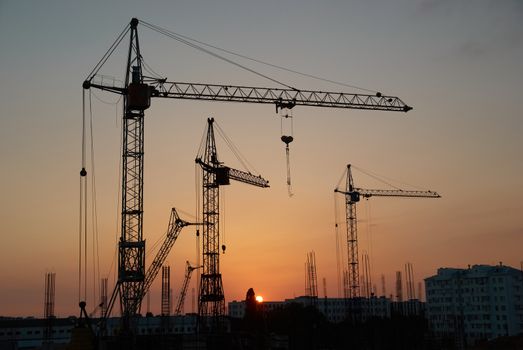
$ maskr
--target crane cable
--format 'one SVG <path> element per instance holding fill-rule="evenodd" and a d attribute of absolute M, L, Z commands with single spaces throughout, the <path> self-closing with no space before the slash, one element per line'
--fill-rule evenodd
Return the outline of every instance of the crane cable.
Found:
<path fill-rule="evenodd" d="M 90 89 L 89 99 L 90 127 L 90 141 L 91 163 L 91 193 L 92 203 L 91 207 L 93 238 L 92 236 L 93 244 L 92 248 L 93 250 L 92 254 L 93 262 L 93 301 L 97 304 L 97 291 L 99 292 L 97 285 L 100 278 L 100 267 L 99 244 L 99 233 L 98 226 L 97 205 L 96 184 L 95 169 L 95 153 L 93 125 L 93 114 L 91 93 Z"/>
<path fill-rule="evenodd" d="M 291 197 L 295 194 L 293 192 L 292 189 L 291 178 L 290 159 L 290 155 L 289 144 L 287 143 L 285 148 L 286 154 L 287 175 L 287 184 L 288 196 Z"/>
<path fill-rule="evenodd" d="M 158 245 L 159 247 L 161 242 L 162 244 L 169 233 L 171 227 L 169 226 L 166 231 L 162 234 L 153 242 L 151 246 L 147 248 L 146 252 L 146 256 L 150 255 L 154 252 L 158 250 Z M 177 208 L 176 211 L 183 214 L 188 216 L 194 219 L 193 215 L 189 213 Z"/>
<path fill-rule="evenodd" d="M 339 190 L 339 189 L 341 185 L 343 180 L 346 178 L 347 174 L 347 168 L 346 166 L 336 186 L 336 190 L 334 191 Z M 346 190 L 348 190 L 347 188 Z"/>
<path fill-rule="evenodd" d="M 95 97 L 95 99 L 104 104 L 109 105 L 117 105 L 121 99 L 123 95 L 119 95 L 119 97 L 115 102 L 109 101 L 107 101 L 96 95 L 92 89 L 90 89 L 90 97 L 91 99 L 91 95 Z"/>
<path fill-rule="evenodd" d="M 288 196 L 291 197 L 293 196 L 291 180 L 290 154 L 289 144 L 294 141 L 293 130 L 293 122 L 292 109 L 284 107 L 280 109 L 280 125 L 281 139 L 285 144 L 286 162 L 287 180 L 287 184 Z M 284 129 L 284 121 L 290 120 L 289 125 Z"/>
<path fill-rule="evenodd" d="M 86 130 L 85 121 L 85 91 L 86 90 L 82 89 L 82 123 L 81 146 L 81 166 L 79 188 L 79 236 L 78 243 L 79 241 L 78 256 L 78 302 L 82 301 L 82 249 L 83 227 L 83 223 L 84 215 L 83 217 L 84 197 L 84 187 L 85 177 L 87 173 L 85 169 L 86 166 L 85 161 L 85 128 Z"/>
<path fill-rule="evenodd" d="M 162 28 L 155 26 L 144 21 L 140 20 L 140 22 L 146 26 L 151 26 L 148 28 L 155 30 L 151 27 L 159 28 L 175 36 L 201 45 L 206 46 L 219 51 L 232 55 L 248 60 L 261 64 L 285 71 L 299 75 L 318 80 L 327 82 L 338 85 L 357 89 L 369 92 L 376 93 L 379 91 L 360 87 L 358 86 L 336 81 L 334 80 L 324 78 L 310 74 L 301 72 L 285 67 L 254 58 L 226 49 L 210 44 L 206 43 L 190 37 Z"/>
<path fill-rule="evenodd" d="M 150 29 L 182 43 L 195 49 L 201 51 L 221 60 L 245 70 L 290 89 L 298 91 L 298 89 L 266 75 L 256 71 L 253 69 L 238 63 L 234 61 L 202 47 L 191 42 L 185 39 L 177 34 L 173 32 L 158 26 L 148 23 L 144 21 L 140 21 L 144 26 Z"/>
<path fill-rule="evenodd" d="M 80 209 L 79 232 L 79 266 L 78 297 L 80 302 L 82 298 L 81 292 L 82 276 L 82 235 L 84 235 L 84 251 L 84 269 L 86 269 L 87 263 L 87 181 L 84 179 L 87 174 L 85 169 L 86 165 L 86 139 L 86 128 L 85 105 L 85 89 L 82 89 L 83 93 L 82 98 L 82 169 L 80 173 Z M 86 81 L 91 81 L 97 74 L 102 67 L 120 44 L 131 28 L 129 24 L 127 24 L 121 33 L 117 37 L 102 57 L 87 76 Z M 116 268 L 115 259 L 116 261 L 117 248 L 115 248 L 115 252 L 109 271 L 111 271 L 114 264 L 115 268 L 115 280 L 116 278 Z M 87 294 L 87 274 L 85 270 L 84 277 L 84 301 Z M 116 226 L 116 242 L 118 239 L 118 220 Z M 94 95 L 97 99 L 106 104 L 106 102 Z M 83 232 L 82 231 L 82 221 L 84 223 Z M 120 99 L 116 103 L 116 109 Z M 119 171 L 121 171 L 121 165 L 120 163 Z M 117 204 L 117 212 L 118 210 L 119 204 Z M 120 144 L 124 141 L 120 140 Z M 82 220 L 82 213 L 84 215 Z M 121 186 L 119 186 L 119 192 Z"/>
<path fill-rule="evenodd" d="M 225 254 L 226 248 L 226 228 L 225 223 L 226 211 L 225 202 L 226 204 L 225 197 L 226 190 L 227 189 L 223 188 L 220 192 L 219 199 L 220 203 L 219 216 L 220 216 L 219 223 L 220 226 L 218 238 L 218 244 L 220 247 L 220 238 L 222 242 L 221 246 L 222 254 Z"/>
<path fill-rule="evenodd" d="M 201 222 L 200 212 L 201 206 L 201 184 L 203 180 L 201 178 L 201 171 L 198 164 L 195 163 L 195 183 L 196 205 L 195 203 L 196 209 L 196 222 Z M 195 246 L 196 260 L 197 266 L 200 266 L 202 260 L 200 254 L 200 232 L 197 225 L 196 230 L 196 239 Z M 201 274 L 199 270 L 197 272 L 196 284 L 196 288 L 198 291 L 198 295 L 200 295 L 200 282 Z M 200 304 L 198 300 L 198 309 Z M 202 223 L 205 225 L 207 223 Z M 202 147 L 200 144 L 200 148 Z"/>
<path fill-rule="evenodd" d="M 156 72 L 153 68 L 149 66 L 143 57 L 141 57 L 142 65 L 143 63 L 143 68 L 144 70 L 154 76 L 153 77 L 153 78 L 158 79 L 162 79 L 163 77 Z"/>
<path fill-rule="evenodd" d="M 201 167 L 198 163 L 195 163 L 195 182 L 196 204 L 196 212 L 197 222 L 202 222 L 203 218 L 201 215 L 202 211 L 202 194 L 201 190 L 203 182 L 203 171 Z M 202 260 L 200 248 L 200 244 L 203 244 L 200 233 L 199 229 L 197 227 L 196 232 L 196 258 L 198 266 L 200 266 Z M 197 159 L 201 159 L 203 157 L 205 150 L 205 146 L 207 133 L 207 129 L 205 129 L 202 134 L 200 142 L 197 153 Z M 196 287 L 198 291 L 198 313 L 200 308 L 201 282 L 201 273 L 198 269 L 196 283 Z M 205 229 L 208 224 L 207 222 L 203 222 L 204 227 L 201 229 Z"/>
<path fill-rule="evenodd" d="M 367 240 L 367 244 L 368 274 L 368 282 L 371 288 L 369 293 L 373 292 L 372 291 L 372 278 L 373 254 L 372 235 L 370 219 L 371 215 L 370 210 L 370 202 L 367 197 L 365 201 L 366 222 Z"/>
<path fill-rule="evenodd" d="M 89 96 L 89 125 L 87 125 L 86 114 L 86 101 L 85 88 L 82 91 L 82 125 L 81 148 L 80 195 L 79 196 L 80 200 L 79 211 L 79 243 L 78 266 L 78 297 L 79 301 L 87 301 L 88 257 L 88 183 L 86 167 L 87 157 L 87 132 L 89 128 L 90 144 L 90 151 L 92 171 L 91 172 L 91 194 L 92 198 L 91 209 L 92 241 L 92 252 L 93 294 L 93 300 L 97 300 L 97 285 L 100 274 L 99 251 L 99 241 L 96 197 L 95 166 L 94 136 L 92 102 L 91 93 Z M 82 283 L 83 285 L 83 295 L 82 292 Z"/>
<path fill-rule="evenodd" d="M 116 272 L 117 274 L 117 264 L 116 264 L 118 253 L 118 243 L 120 231 L 119 221 L 118 219 L 121 212 L 120 207 L 121 182 L 122 176 L 121 174 L 122 170 L 122 161 L 123 157 L 119 156 L 118 175 L 117 177 L 118 181 L 118 189 L 116 197 L 116 213 L 115 217 L 117 218 L 115 222 L 115 235 L 114 240 L 115 240 L 113 257 L 106 275 L 109 276 L 112 274 L 114 280 L 117 280 Z M 122 99 L 121 96 L 118 100 L 114 102 L 115 108 L 115 115 L 116 127 L 119 127 L 118 124 L 119 117 L 118 112 L 118 105 Z M 118 133 L 120 134 L 120 138 L 118 146 L 118 153 L 123 149 L 123 133 Z"/>
<path fill-rule="evenodd" d="M 302 76 L 338 85 L 378 94 L 378 90 L 364 88 L 359 86 L 333 80 L 302 72 L 254 58 L 226 49 L 200 41 L 195 39 L 152 24 L 142 20 L 140 21 L 145 27 L 207 54 L 233 65 L 293 90 L 299 90 L 276 79 L 272 78 L 253 69 L 229 59 L 203 47 L 203 46 L 254 62 Z M 91 81 L 105 63 L 114 52 L 124 38 L 127 33 L 132 29 L 128 23 L 123 30 L 118 36 L 106 52 L 88 75 L 86 81 Z M 144 62 L 144 68 L 158 78 L 161 77 L 148 64 Z"/>
<path fill-rule="evenodd" d="M 236 158 L 241 163 L 245 170 L 251 173 L 250 169 L 257 174 L 259 174 L 259 173 L 255 168 L 240 151 L 238 148 L 228 136 L 216 121 L 215 120 L 214 124 L 217 128 L 218 133 L 222 138 L 225 142 L 228 147 Z"/>
<path fill-rule="evenodd" d="M 206 139 L 207 133 L 207 129 L 204 129 L 200 142 L 197 153 L 197 159 L 200 158 L 200 159 L 204 156 Z M 197 212 L 198 214 L 199 212 L 199 208 Z M 198 168 L 197 166 L 196 168 Z"/>
<path fill-rule="evenodd" d="M 348 246 L 346 250 L 344 245 L 347 244 L 349 239 L 348 234 L 348 229 L 346 225 L 345 227 L 347 236 L 344 238 L 339 234 L 339 249 L 340 253 L 339 255 L 340 259 L 342 284 L 343 297 L 348 299 L 350 295 L 349 286 L 350 282 L 348 276 L 349 278 L 349 270 L 344 268 L 344 267 L 349 265 L 349 257 Z M 342 183 L 347 176 L 348 170 L 346 166 L 337 184 L 334 194 L 335 208 L 335 212 L 337 216 L 339 211 L 337 205 L 339 204 L 336 200 L 336 193 L 340 188 Z M 347 225 L 346 217 L 347 213 L 346 210 L 346 206 L 347 194 L 343 194 L 344 202 L 344 218 L 345 216 L 344 224 Z M 336 228 L 338 228 L 338 218 L 336 215 Z M 346 188 L 342 191 L 346 192 L 350 189 Z"/>
<path fill-rule="evenodd" d="M 124 29 L 118 36 L 107 51 L 106 52 L 88 75 L 86 80 L 91 81 L 112 54 L 119 45 L 125 36 L 130 30 L 131 28 L 129 24 L 127 24 Z"/>
<path fill-rule="evenodd" d="M 340 254 L 341 248 L 339 231 L 338 222 L 338 207 L 336 199 L 336 193 L 334 192 L 334 203 L 335 225 L 335 230 L 336 250 L 336 254 L 337 276 L 337 282 L 338 294 L 338 298 L 341 298 L 341 258 Z"/>
<path fill-rule="evenodd" d="M 414 185 L 402 182 L 380 175 L 377 174 L 367 170 L 365 170 L 354 165 L 351 167 L 357 170 L 358 170 L 368 176 L 393 188 L 397 190 L 403 190 L 403 189 L 388 182 L 389 181 L 394 181 L 402 185 L 409 186 L 418 190 L 424 190 L 424 189 Z M 383 179 L 387 179 L 388 181 L 386 181 Z"/>

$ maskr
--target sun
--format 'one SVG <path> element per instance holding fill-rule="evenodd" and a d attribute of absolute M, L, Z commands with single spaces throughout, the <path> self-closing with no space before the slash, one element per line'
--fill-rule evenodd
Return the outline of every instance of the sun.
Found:
<path fill-rule="evenodd" d="M 258 303 L 262 303 L 263 301 L 263 297 L 261 295 L 257 295 L 259 296 L 256 296 L 256 300 Z"/>

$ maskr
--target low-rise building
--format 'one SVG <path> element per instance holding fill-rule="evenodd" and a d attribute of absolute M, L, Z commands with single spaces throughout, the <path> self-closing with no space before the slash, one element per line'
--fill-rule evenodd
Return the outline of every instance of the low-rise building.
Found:
<path fill-rule="evenodd" d="M 358 319 L 364 321 L 371 318 L 390 318 L 391 314 L 391 303 L 390 299 L 383 297 L 359 298 L 346 299 L 342 298 L 315 298 L 307 296 L 302 296 L 290 299 L 286 299 L 283 301 L 263 301 L 260 306 L 266 311 L 270 311 L 282 308 L 290 304 L 294 303 L 306 306 L 314 306 L 321 313 L 332 323 L 338 323 L 346 320 L 349 315 L 353 314 L 357 314 Z M 228 316 L 242 319 L 245 315 L 245 301 L 233 301 L 228 303 Z"/>
<path fill-rule="evenodd" d="M 55 344 L 66 344 L 70 342 L 73 329 L 78 322 L 77 317 L 71 317 L 67 318 L 42 319 L 30 318 L 0 318 L 0 349 L 29 349 L 40 348 L 44 343 Z M 135 331 L 137 336 L 146 336 L 162 334 L 175 335 L 187 335 L 196 333 L 197 321 L 197 314 L 188 314 L 181 316 L 172 316 L 164 317 L 160 316 L 152 317 L 138 317 L 136 320 Z M 116 335 L 121 328 L 121 319 L 117 317 L 107 319 L 107 335 Z M 94 318 L 91 323 L 95 331 L 99 320 Z"/>

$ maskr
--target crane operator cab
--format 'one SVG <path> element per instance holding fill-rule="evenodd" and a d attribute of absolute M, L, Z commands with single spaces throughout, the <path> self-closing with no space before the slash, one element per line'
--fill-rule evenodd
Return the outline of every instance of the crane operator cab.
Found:
<path fill-rule="evenodd" d="M 132 82 L 128 85 L 127 97 L 128 109 L 134 110 L 138 110 L 142 111 L 149 108 L 151 103 L 151 87 L 147 84 L 142 83 L 140 80 L 141 71 L 140 73 L 140 67 L 136 66 L 132 66 Z"/>

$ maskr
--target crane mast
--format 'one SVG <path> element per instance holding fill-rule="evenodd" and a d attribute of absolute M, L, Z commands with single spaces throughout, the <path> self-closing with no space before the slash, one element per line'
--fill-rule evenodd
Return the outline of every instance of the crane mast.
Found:
<path fill-rule="evenodd" d="M 348 268 L 348 280 L 347 282 L 349 287 L 348 294 L 349 298 L 359 297 L 359 276 L 358 253 L 358 247 L 357 243 L 358 239 L 357 228 L 357 220 L 356 205 L 357 201 L 355 197 L 349 194 L 345 196 L 346 209 L 345 214 L 347 229 L 347 241 L 349 265 Z M 346 188 L 351 194 L 353 190 L 353 179 L 349 164 L 346 182 Z"/>
<path fill-rule="evenodd" d="M 212 126 L 213 120 L 208 118 L 209 126 L 207 130 L 207 135 L 203 159 L 197 158 L 195 162 L 206 165 L 202 169 L 203 176 L 202 181 L 203 190 L 202 195 L 203 221 L 204 225 L 202 231 L 202 250 L 203 254 L 202 259 L 203 264 L 199 295 L 199 305 L 198 310 L 200 316 L 222 316 L 225 312 L 225 304 L 223 288 L 219 265 L 220 244 L 219 239 L 219 181 L 218 171 L 220 164 L 218 160 L 213 128 Z"/>
<path fill-rule="evenodd" d="M 308 90 L 239 86 L 223 84 L 212 84 L 169 82 L 165 79 L 157 79 L 144 76 L 142 70 L 142 55 L 140 51 L 137 28 L 140 21 L 133 17 L 128 27 L 124 30 L 88 76 L 82 85 L 85 90 L 92 88 L 123 95 L 123 115 L 122 132 L 123 136 L 122 157 L 121 232 L 118 248 L 118 280 L 112 295 L 119 295 L 125 331 L 130 329 L 129 320 L 136 315 L 139 310 L 142 294 L 142 287 L 146 277 L 145 268 L 145 241 L 143 237 L 144 131 L 144 111 L 150 107 L 151 97 L 211 101 L 272 104 L 277 108 L 291 108 L 298 105 L 319 107 L 408 112 L 413 109 L 396 96 L 385 96 L 380 93 L 374 95 L 328 92 Z M 219 270 L 211 266 L 210 261 L 214 261 L 218 224 L 217 214 L 208 211 L 205 224 L 209 235 L 206 242 L 208 267 L 204 267 L 205 285 L 204 297 L 200 301 L 204 314 L 223 314 L 223 292 Z M 98 72 L 128 33 L 129 43 L 125 74 L 122 85 L 95 80 Z M 216 183 L 217 173 L 207 171 L 204 203 L 209 208 L 217 207 L 218 192 Z M 235 176 L 249 178 L 249 173 L 237 174 L 231 168 L 226 177 L 238 180 Z M 204 162 L 219 171 L 225 173 L 211 158 Z M 260 179 L 252 178 L 255 183 Z"/>
<path fill-rule="evenodd" d="M 219 261 L 220 247 L 219 223 L 220 219 L 219 210 L 219 186 L 230 184 L 230 178 L 235 180 L 259 187 L 269 187 L 268 181 L 260 177 L 236 169 L 232 169 L 223 165 L 218 158 L 213 126 L 215 118 L 208 118 L 207 134 L 202 156 L 196 158 L 195 162 L 202 167 L 202 207 L 203 211 L 202 248 L 202 272 L 200 278 L 199 305 L 198 310 L 200 318 L 204 323 L 204 327 L 220 327 L 219 318 L 225 315 L 225 301 Z"/>
<path fill-rule="evenodd" d="M 357 221 L 356 205 L 360 200 L 361 197 L 368 198 L 375 196 L 386 197 L 425 198 L 438 198 L 442 197 L 438 193 L 431 191 L 417 191 L 395 190 L 369 189 L 358 188 L 354 186 L 354 182 L 350 163 L 347 166 L 346 187 L 345 191 L 336 188 L 334 191 L 345 195 L 345 214 L 347 233 L 346 237 L 348 257 L 348 292 L 346 297 L 351 298 L 355 298 L 360 296 L 359 279 L 359 265 L 358 244 Z"/>
<path fill-rule="evenodd" d="M 144 165 L 143 161 L 144 149 L 144 110 L 149 107 L 149 99 L 141 100 L 140 93 L 144 91 L 145 85 L 143 81 L 138 35 L 137 29 L 138 21 L 133 19 L 131 23 L 130 40 L 125 81 L 125 86 L 128 92 L 124 97 L 122 168 L 122 199 L 121 206 L 122 210 L 121 233 L 118 250 L 118 284 L 120 299 L 124 322 L 124 329 L 129 329 L 130 319 L 137 313 L 142 294 L 142 285 L 145 278 L 145 241 L 143 237 L 143 183 Z M 132 68 L 132 80 L 128 79 Z"/>

